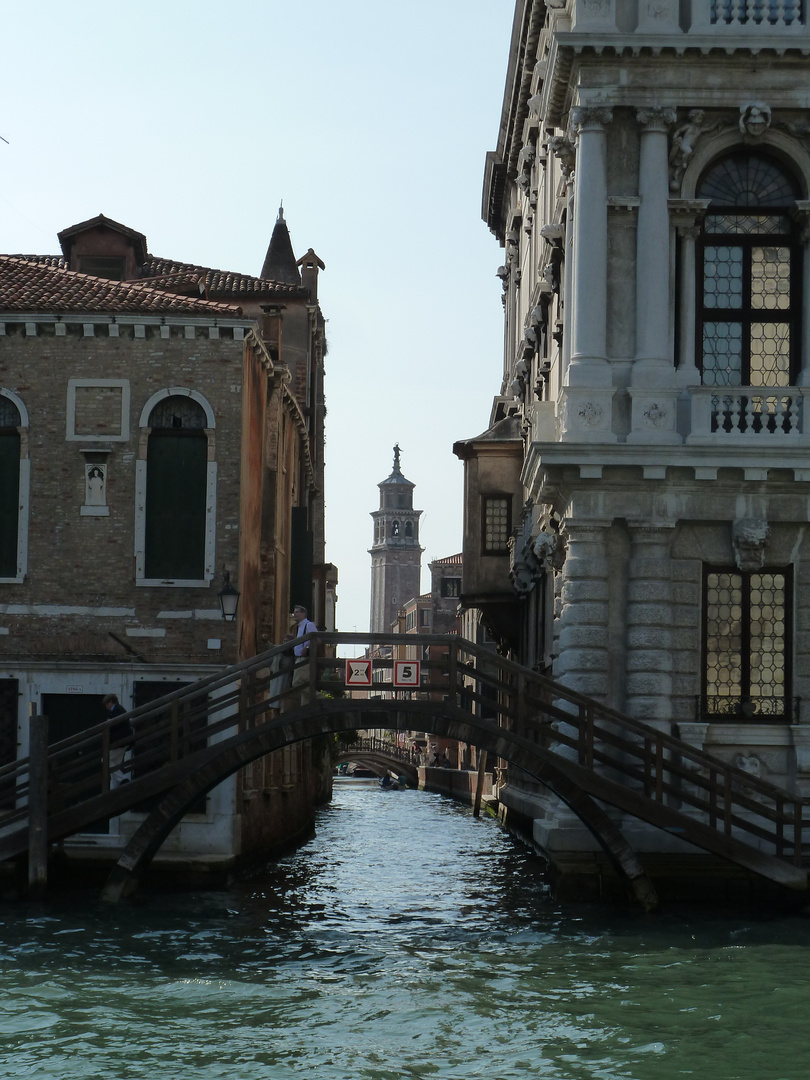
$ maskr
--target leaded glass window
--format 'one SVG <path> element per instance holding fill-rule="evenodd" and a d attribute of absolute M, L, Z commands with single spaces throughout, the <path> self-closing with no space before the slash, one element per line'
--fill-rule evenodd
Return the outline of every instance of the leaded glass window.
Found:
<path fill-rule="evenodd" d="M 791 175 L 776 161 L 761 154 L 736 153 L 723 158 L 709 169 L 698 187 L 697 197 L 712 200 L 703 225 L 698 274 L 698 347 L 704 385 L 722 387 L 785 387 L 794 383 L 799 362 L 800 252 L 789 211 L 801 193 Z"/>
<path fill-rule="evenodd" d="M 709 719 L 768 719 L 785 720 L 789 717 L 791 568 L 750 571 L 706 568 L 704 576 L 703 644 L 704 649 L 704 718 Z"/>
<path fill-rule="evenodd" d="M 483 553 L 487 555 L 504 554 L 508 551 L 508 544 L 511 527 L 511 500 L 507 497 L 486 497 L 483 501 Z"/>

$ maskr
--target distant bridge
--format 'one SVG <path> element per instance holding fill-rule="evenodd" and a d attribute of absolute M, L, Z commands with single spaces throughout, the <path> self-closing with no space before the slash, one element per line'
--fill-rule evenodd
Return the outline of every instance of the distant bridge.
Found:
<path fill-rule="evenodd" d="M 418 756 L 412 752 L 397 745 L 377 738 L 360 738 L 353 741 L 339 741 L 337 762 L 353 762 L 367 767 L 381 777 L 391 772 L 405 777 L 411 787 L 418 784 Z"/>
<path fill-rule="evenodd" d="M 269 698 L 276 660 L 292 645 L 283 645 L 128 713 L 136 736 L 117 742 L 111 738 L 112 720 L 48 747 L 46 762 L 25 758 L 0 769 L 0 861 L 24 856 L 34 842 L 52 843 L 156 799 L 157 803 L 128 843 L 106 883 L 104 896 L 112 901 L 133 890 L 143 870 L 170 833 L 198 799 L 248 763 L 286 745 L 322 735 L 360 729 L 419 730 L 474 745 L 526 772 L 558 795 L 594 834 L 643 906 L 655 907 L 656 895 L 638 857 L 604 807 L 610 807 L 672 833 L 703 850 L 787 887 L 807 891 L 810 848 L 810 801 L 745 773 L 647 724 L 624 715 L 468 641 L 454 636 L 323 634 L 312 634 L 306 683 Z M 343 695 L 344 661 L 334 656 L 338 647 L 388 652 L 387 658 L 374 659 L 375 677 L 389 677 L 398 653 L 412 648 L 433 659 L 423 659 L 420 684 L 395 691 L 389 681 Z M 130 784 L 110 786 L 109 750 L 132 744 Z M 36 817 L 47 799 L 47 815 Z M 47 774 L 47 792 L 38 779 Z"/>

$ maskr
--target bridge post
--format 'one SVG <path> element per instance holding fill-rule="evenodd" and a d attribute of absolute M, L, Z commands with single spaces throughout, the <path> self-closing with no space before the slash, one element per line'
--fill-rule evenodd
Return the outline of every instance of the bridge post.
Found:
<path fill-rule="evenodd" d="M 38 713 L 36 702 L 30 705 L 29 726 L 29 782 L 28 805 L 29 830 L 28 845 L 28 886 L 29 896 L 34 899 L 42 898 L 47 884 L 47 863 L 48 845 L 47 828 L 48 806 L 48 717 Z"/>
<path fill-rule="evenodd" d="M 473 817 L 480 817 L 480 813 L 487 761 L 487 751 L 478 750 L 478 769 L 475 796 L 474 800 Z"/>

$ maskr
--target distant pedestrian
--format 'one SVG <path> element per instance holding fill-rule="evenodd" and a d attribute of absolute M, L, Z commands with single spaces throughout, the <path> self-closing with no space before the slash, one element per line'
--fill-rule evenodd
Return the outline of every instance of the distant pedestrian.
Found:
<path fill-rule="evenodd" d="M 112 747 L 109 752 L 109 761 L 110 787 L 115 788 L 128 781 L 129 777 L 122 768 L 128 757 L 130 745 L 126 744 Z M 110 726 L 110 743 L 119 743 L 130 738 L 133 733 L 129 721 L 119 721 Z M 103 705 L 110 720 L 125 715 L 126 711 L 120 703 L 116 694 L 108 694 L 103 699 Z"/>

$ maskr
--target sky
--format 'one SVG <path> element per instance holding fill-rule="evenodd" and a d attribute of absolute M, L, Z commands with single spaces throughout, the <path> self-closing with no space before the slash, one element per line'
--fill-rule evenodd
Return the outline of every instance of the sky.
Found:
<path fill-rule="evenodd" d="M 515 0 L 230 0 L 141 0 L 136 4 L 70 0 L 0 0 L 4 45 L 0 81 L 0 163 L 0 252 L 57 254 L 57 231 L 101 213 L 144 233 L 152 255 L 255 275 L 261 268 L 281 200 L 297 257 L 312 246 L 327 266 L 319 281 L 319 299 L 327 322 L 326 395 L 326 558 L 339 567 L 337 629 L 364 633 L 369 627 L 371 512 L 380 505 L 377 484 L 391 473 L 394 443 L 401 445 L 403 474 L 415 484 L 414 503 L 422 514 L 423 591 L 429 589 L 428 561 L 461 552 L 463 467 L 451 445 L 485 431 L 502 372 L 501 248 L 480 218 L 485 153 L 496 146 Z"/>

